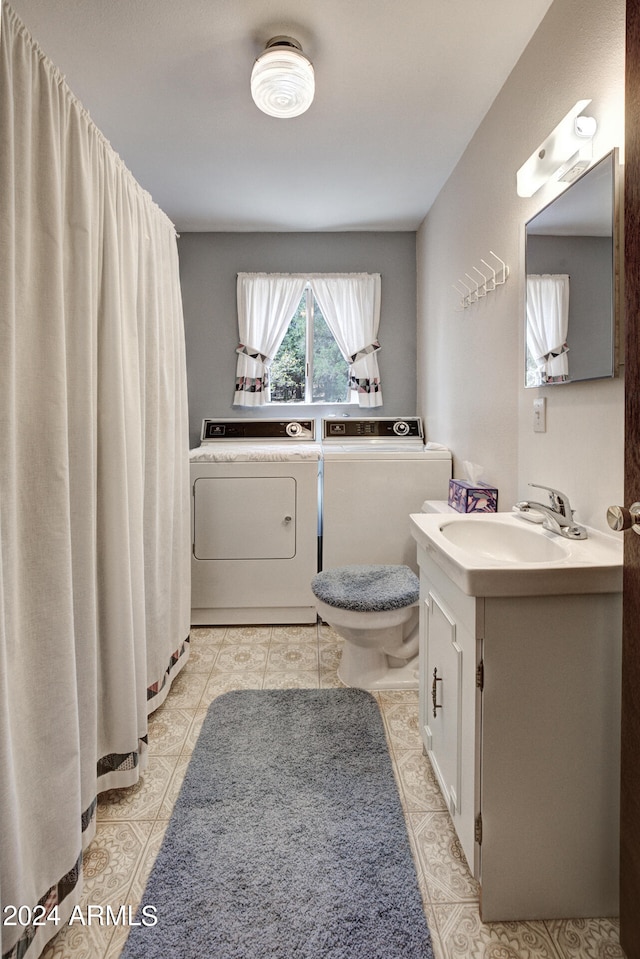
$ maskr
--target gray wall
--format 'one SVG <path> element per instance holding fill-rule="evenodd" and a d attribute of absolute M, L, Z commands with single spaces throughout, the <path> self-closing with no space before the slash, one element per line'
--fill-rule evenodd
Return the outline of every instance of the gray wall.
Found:
<path fill-rule="evenodd" d="M 489 110 L 417 233 L 418 289 L 418 413 L 424 417 L 427 436 L 454 451 L 454 476 L 464 476 L 464 460 L 484 466 L 484 479 L 499 488 L 501 510 L 530 495 L 529 482 L 537 482 L 566 491 L 581 523 L 607 531 L 606 509 L 623 495 L 624 437 L 624 377 L 536 388 L 547 401 L 546 433 L 533 432 L 533 406 L 537 391 L 524 388 L 525 224 L 567 187 L 553 178 L 529 199 L 516 195 L 516 172 L 575 102 L 584 97 L 594 97 L 587 112 L 598 119 L 592 154 L 596 160 L 624 142 L 625 0 L 555 0 Z M 488 256 L 492 250 L 511 267 L 507 283 L 461 312 L 452 284 Z"/>
<path fill-rule="evenodd" d="M 198 446 L 202 419 L 206 417 L 259 416 L 279 416 L 284 409 L 296 416 L 320 416 L 348 410 L 350 415 L 416 415 L 416 234 L 411 232 L 348 232 L 344 233 L 183 233 L 178 242 L 185 326 L 191 446 Z M 382 277 L 379 339 L 382 347 L 378 354 L 384 405 L 376 410 L 360 410 L 356 407 L 291 405 L 244 409 L 232 406 L 238 336 L 236 301 L 236 276 L 237 272 L 361 272 L 380 273 Z"/>

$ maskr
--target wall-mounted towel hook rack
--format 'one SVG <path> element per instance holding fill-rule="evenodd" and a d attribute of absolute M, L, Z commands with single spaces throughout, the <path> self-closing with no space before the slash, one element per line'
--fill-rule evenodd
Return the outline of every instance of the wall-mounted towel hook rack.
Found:
<path fill-rule="evenodd" d="M 458 285 L 453 283 L 453 287 L 461 298 L 460 303 L 460 309 L 464 310 L 484 296 L 496 290 L 498 286 L 504 285 L 509 275 L 509 268 L 503 259 L 492 251 L 488 253 L 498 262 L 493 266 L 481 257 L 481 261 L 488 270 L 490 275 L 485 274 L 478 268 L 473 265 L 472 270 L 482 278 L 481 284 L 465 271 L 465 277 L 471 281 L 472 286 L 468 286 L 464 280 L 459 279 L 456 283 L 463 287 L 466 292 L 462 292 Z"/>
<path fill-rule="evenodd" d="M 481 276 L 483 281 L 478 287 L 477 294 L 478 292 L 478 296 L 486 296 L 489 291 L 487 285 L 488 279 L 479 269 L 474 266 L 473 270 Z"/>
<path fill-rule="evenodd" d="M 497 285 L 503 285 L 506 281 L 509 275 L 509 268 L 504 260 L 503 260 L 492 251 L 490 251 L 490 255 L 492 255 L 501 265 L 502 271 L 502 275 L 501 279 L 494 278 Z"/>
<path fill-rule="evenodd" d="M 491 274 L 491 278 L 487 279 L 487 291 L 490 292 L 496 289 L 496 272 L 494 268 L 485 260 L 481 257 L 481 262 L 490 270 Z M 488 285 L 491 282 L 491 286 Z"/>
<path fill-rule="evenodd" d="M 472 303 L 477 301 L 479 297 L 479 284 L 467 273 L 464 275 L 476 286 L 471 288 L 470 298 L 470 302 Z"/>
<path fill-rule="evenodd" d="M 462 311 L 469 305 L 471 293 L 471 289 L 461 280 L 458 280 L 457 283 L 461 284 L 464 288 L 466 292 L 461 291 L 456 284 L 451 284 L 461 298 L 459 307 L 457 311 Z"/>

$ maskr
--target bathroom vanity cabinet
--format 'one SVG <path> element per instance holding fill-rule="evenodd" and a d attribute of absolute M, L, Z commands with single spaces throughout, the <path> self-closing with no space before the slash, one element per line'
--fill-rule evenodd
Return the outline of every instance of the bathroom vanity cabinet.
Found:
<path fill-rule="evenodd" d="M 420 731 L 469 866 L 481 887 L 480 908 L 483 921 L 618 915 L 618 885 L 621 593 L 527 596 L 471 596 L 463 592 L 419 544 L 420 588 Z"/>

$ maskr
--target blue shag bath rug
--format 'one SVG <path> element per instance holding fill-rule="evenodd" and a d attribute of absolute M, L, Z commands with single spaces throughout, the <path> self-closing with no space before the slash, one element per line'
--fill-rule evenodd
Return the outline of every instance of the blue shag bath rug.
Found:
<path fill-rule="evenodd" d="M 310 690 L 240 690 L 220 696 L 210 707 L 142 901 L 138 921 L 154 906 L 157 924 L 133 926 L 121 959 L 433 959 L 431 941 L 421 902 L 416 875 L 379 709 L 372 695 L 360 689 Z"/>

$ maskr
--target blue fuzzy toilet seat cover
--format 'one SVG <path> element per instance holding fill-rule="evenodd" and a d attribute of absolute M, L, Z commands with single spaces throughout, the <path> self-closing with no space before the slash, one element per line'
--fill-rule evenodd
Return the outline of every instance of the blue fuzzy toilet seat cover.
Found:
<path fill-rule="evenodd" d="M 311 589 L 316 597 L 331 606 L 354 611 L 375 612 L 402 608 L 414 604 L 419 598 L 419 579 L 411 569 L 404 565 L 352 565 L 325 570 L 315 575 L 311 582 Z"/>

